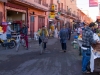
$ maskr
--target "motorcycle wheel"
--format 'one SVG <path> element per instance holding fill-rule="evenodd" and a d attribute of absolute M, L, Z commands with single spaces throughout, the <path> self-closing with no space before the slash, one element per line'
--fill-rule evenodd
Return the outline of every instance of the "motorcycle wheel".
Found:
<path fill-rule="evenodd" d="M 12 49 L 16 46 L 16 44 L 15 40 L 11 40 L 10 43 L 10 45 L 8 46 L 11 50 Z"/>

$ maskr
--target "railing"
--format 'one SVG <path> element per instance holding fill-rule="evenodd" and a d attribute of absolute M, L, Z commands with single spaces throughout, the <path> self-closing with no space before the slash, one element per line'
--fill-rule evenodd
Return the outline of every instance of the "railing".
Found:
<path fill-rule="evenodd" d="M 45 3 L 41 4 L 46 7 L 48 7 L 48 4 L 43 4 Z"/>
<path fill-rule="evenodd" d="M 69 11 L 67 11 L 67 15 L 71 15 L 71 12 Z"/>
<path fill-rule="evenodd" d="M 34 2 L 35 2 L 46 7 L 48 7 L 48 4 L 44 2 L 41 0 L 34 0 Z"/>
<path fill-rule="evenodd" d="M 39 4 L 41 4 L 41 0 L 35 0 L 33 1 Z"/>
<path fill-rule="evenodd" d="M 62 9 L 60 10 L 62 14 L 66 14 L 66 10 Z"/>

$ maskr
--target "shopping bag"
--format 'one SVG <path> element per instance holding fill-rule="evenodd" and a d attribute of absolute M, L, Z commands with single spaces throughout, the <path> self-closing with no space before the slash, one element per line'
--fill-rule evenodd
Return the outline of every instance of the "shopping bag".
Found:
<path fill-rule="evenodd" d="M 45 43 L 49 42 L 48 41 L 48 38 L 44 38 L 43 41 Z"/>

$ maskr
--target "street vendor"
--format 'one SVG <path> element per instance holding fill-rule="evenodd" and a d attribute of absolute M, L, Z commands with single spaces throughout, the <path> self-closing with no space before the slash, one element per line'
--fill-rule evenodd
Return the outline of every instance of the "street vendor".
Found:
<path fill-rule="evenodd" d="M 10 39 L 11 37 L 11 32 L 16 32 L 12 30 L 10 26 L 11 24 L 9 21 L 7 28 L 7 33 L 6 31 L 7 35 L 7 38 Z"/>
<path fill-rule="evenodd" d="M 83 40 L 82 47 L 82 57 L 83 55 L 82 62 L 82 72 L 84 73 L 88 73 L 87 68 L 87 66 L 90 60 L 91 52 L 91 45 L 94 44 L 99 43 L 99 41 L 98 40 L 94 40 L 93 37 L 93 31 L 91 30 L 94 30 L 95 23 L 90 23 L 90 24 L 87 22 L 85 27 L 82 33 L 82 42 Z M 88 27 L 88 25 L 89 25 L 89 26 Z"/>

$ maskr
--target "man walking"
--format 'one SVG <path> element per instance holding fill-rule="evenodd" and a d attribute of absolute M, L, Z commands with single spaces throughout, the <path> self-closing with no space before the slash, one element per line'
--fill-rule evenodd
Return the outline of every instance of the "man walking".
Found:
<path fill-rule="evenodd" d="M 66 52 L 66 45 L 68 37 L 68 32 L 65 27 L 65 24 L 61 30 L 60 29 L 59 35 L 62 48 L 61 52 Z"/>
<path fill-rule="evenodd" d="M 23 26 L 20 30 L 21 31 L 17 31 L 20 32 L 22 37 L 24 38 L 26 45 L 26 50 L 28 50 L 28 28 L 24 23 Z"/>

